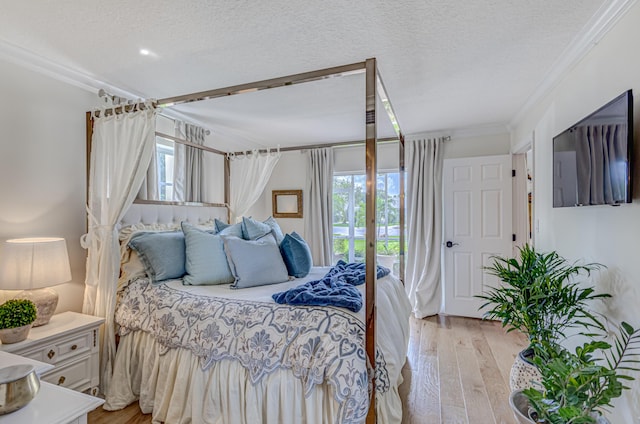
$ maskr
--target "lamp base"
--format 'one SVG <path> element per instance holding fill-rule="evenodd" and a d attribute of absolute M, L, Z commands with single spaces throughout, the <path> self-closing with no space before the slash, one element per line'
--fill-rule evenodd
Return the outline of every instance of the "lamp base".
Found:
<path fill-rule="evenodd" d="M 41 326 L 47 324 L 55 311 L 58 303 L 58 294 L 53 290 L 49 288 L 41 288 L 43 289 L 25 290 L 19 293 L 16 298 L 26 299 L 30 300 L 35 304 L 37 317 L 31 326 L 34 327 Z"/>

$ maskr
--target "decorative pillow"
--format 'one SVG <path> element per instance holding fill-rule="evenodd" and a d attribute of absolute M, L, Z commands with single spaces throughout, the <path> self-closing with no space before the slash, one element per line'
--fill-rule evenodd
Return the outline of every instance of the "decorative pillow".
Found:
<path fill-rule="evenodd" d="M 277 244 L 264 240 L 245 240 L 235 237 L 223 237 L 224 243 L 224 250 L 227 256 L 228 262 L 235 280 L 231 288 L 245 288 L 278 283 L 284 282 L 289 280 L 286 267 L 284 263 Z"/>
<path fill-rule="evenodd" d="M 297 278 L 305 277 L 309 272 L 313 264 L 311 253 L 308 245 L 304 239 L 295 232 L 290 233 L 292 234 L 287 234 L 280 245 L 280 250 L 288 271 L 288 274 Z"/>
<path fill-rule="evenodd" d="M 221 235 L 200 230 L 189 224 L 183 221 L 182 228 L 184 233 L 186 250 L 185 270 L 187 274 L 183 277 L 183 284 L 188 285 L 208 285 L 225 284 L 233 282 L 234 278 L 230 270 L 225 253 Z M 225 229 L 220 233 L 225 233 Z"/>
<path fill-rule="evenodd" d="M 185 238 L 182 232 L 174 231 L 169 232 L 142 232 L 133 234 L 130 239 L 128 245 L 137 253 L 140 260 L 143 264 L 147 275 L 152 283 L 157 283 L 168 279 L 179 278 L 185 274 Z"/>
<path fill-rule="evenodd" d="M 265 220 L 264 223 L 270 226 L 278 244 L 279 245 L 281 244 L 284 238 L 284 235 L 279 225 L 275 219 L 271 216 Z"/>
<path fill-rule="evenodd" d="M 243 237 L 242 223 L 230 224 L 225 223 L 215 218 L 215 228 L 218 233 L 220 233 L 224 230 L 226 230 L 225 234 L 241 238 Z"/>
<path fill-rule="evenodd" d="M 255 240 L 265 236 L 270 233 L 271 233 L 272 229 L 270 225 L 258 221 L 249 217 L 243 217 L 242 224 L 242 238 L 246 240 Z"/>

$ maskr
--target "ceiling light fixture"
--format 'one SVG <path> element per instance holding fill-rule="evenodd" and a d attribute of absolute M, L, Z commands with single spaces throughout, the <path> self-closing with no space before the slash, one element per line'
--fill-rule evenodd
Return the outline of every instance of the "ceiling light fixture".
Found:
<path fill-rule="evenodd" d="M 146 56 L 150 55 L 151 52 L 147 49 L 141 48 L 139 51 L 140 54 L 144 56 Z"/>

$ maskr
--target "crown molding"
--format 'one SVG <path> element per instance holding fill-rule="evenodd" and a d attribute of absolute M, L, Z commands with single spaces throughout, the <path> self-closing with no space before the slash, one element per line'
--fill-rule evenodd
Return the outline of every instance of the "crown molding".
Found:
<path fill-rule="evenodd" d="M 585 57 L 631 8 L 638 0 L 610 0 L 599 9 L 554 63 L 541 82 L 509 123 L 508 128 L 513 129 L 522 121 L 524 117 L 535 105 L 552 91 L 569 73 L 576 64 Z"/>
<path fill-rule="evenodd" d="M 0 58 L 51 78 L 85 90 L 97 94 L 99 89 L 104 89 L 112 94 L 132 99 L 144 97 L 113 86 L 90 75 L 60 64 L 55 62 L 1 39 L 0 40 Z"/>
<path fill-rule="evenodd" d="M 101 88 L 113 95 L 134 100 L 146 97 L 138 93 L 133 93 L 122 89 L 100 80 L 90 75 L 62 65 L 1 39 L 0 40 L 0 59 L 2 59 L 51 78 L 96 94 Z M 176 110 L 166 109 L 161 113 L 171 118 L 193 123 L 204 127 L 208 127 L 204 123 Z"/>

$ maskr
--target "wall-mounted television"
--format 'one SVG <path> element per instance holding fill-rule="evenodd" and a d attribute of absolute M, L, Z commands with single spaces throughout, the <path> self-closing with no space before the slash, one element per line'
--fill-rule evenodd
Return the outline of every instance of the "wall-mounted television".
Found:
<path fill-rule="evenodd" d="M 632 202 L 631 184 L 633 133 L 633 102 L 632 91 L 628 90 L 574 125 L 553 138 L 553 207 L 585 206 L 592 205 L 618 205 Z"/>

